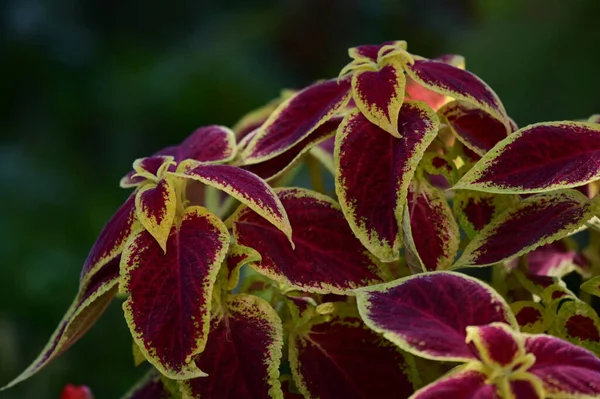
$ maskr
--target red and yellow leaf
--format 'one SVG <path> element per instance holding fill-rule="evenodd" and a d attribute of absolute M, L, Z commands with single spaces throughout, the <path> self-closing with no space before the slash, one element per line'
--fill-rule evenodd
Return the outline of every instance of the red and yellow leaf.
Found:
<path fill-rule="evenodd" d="M 462 255 L 452 267 L 456 268 L 470 266 L 485 266 L 512 259 L 529 252 L 541 246 L 565 237 L 581 228 L 593 215 L 591 204 L 585 196 L 574 190 L 563 190 L 550 193 L 539 194 L 526 199 L 500 214 L 481 230 L 467 246 Z"/>
<path fill-rule="evenodd" d="M 480 365 L 470 365 L 458 367 L 445 376 L 430 384 L 418 390 L 410 399 L 440 399 L 444 398 L 469 399 L 503 399 L 497 393 L 495 385 L 487 383 L 488 377 L 483 371 Z M 532 398 L 517 398 L 520 399 L 538 399 L 534 397 Z"/>
<path fill-rule="evenodd" d="M 520 327 L 520 331 L 528 333 L 532 333 L 536 334 L 545 332 L 550 326 L 552 322 L 552 317 L 548 317 L 546 310 L 542 304 L 531 301 L 519 301 L 510 304 L 511 309 Z"/>
<path fill-rule="evenodd" d="M 261 256 L 257 251 L 249 247 L 233 243 L 230 245 L 224 267 L 222 269 L 226 274 L 223 289 L 228 290 L 232 290 L 236 288 L 239 282 L 240 274 L 240 270 L 242 266 L 249 263 L 260 262 Z"/>
<path fill-rule="evenodd" d="M 460 190 L 455 193 L 453 201 L 453 210 L 460 225 L 470 239 L 472 238 L 497 216 L 502 213 L 507 209 L 519 203 L 520 199 L 515 195 L 505 195 L 479 192 L 467 190 Z"/>
<path fill-rule="evenodd" d="M 422 271 L 429 271 L 446 269 L 453 263 L 459 247 L 460 233 L 452 212 L 443 194 L 437 189 L 432 186 L 424 179 L 418 179 L 411 182 L 408 192 L 408 199 L 403 220 L 406 251 L 414 254 L 410 258 L 415 260 L 418 264 L 408 266 L 412 269 L 422 269 Z"/>
<path fill-rule="evenodd" d="M 236 154 L 236 140 L 235 135 L 232 130 L 224 126 L 212 125 L 198 128 L 180 144 L 176 146 L 165 148 L 157 154 L 163 154 L 170 155 L 174 157 L 175 162 L 179 163 L 187 159 L 192 159 L 200 162 L 223 163 L 232 160 Z"/>
<path fill-rule="evenodd" d="M 466 327 L 467 332 L 466 339 L 466 343 L 471 343 L 476 347 L 479 358 L 484 364 L 493 368 L 503 368 L 511 365 L 525 355 L 524 345 L 522 339 L 507 324 L 495 322 L 487 325 L 479 326 L 470 326 Z"/>
<path fill-rule="evenodd" d="M 340 126 L 335 142 L 336 190 L 343 211 L 354 233 L 367 249 L 383 261 L 390 261 L 398 258 L 401 245 L 400 225 L 407 194 L 408 186 L 426 149 L 436 136 L 439 121 L 434 112 L 421 102 L 405 102 L 400 111 L 398 122 L 398 129 L 403 138 L 397 139 L 370 122 L 357 110 L 348 114 Z"/>
<path fill-rule="evenodd" d="M 600 356 L 600 319 L 594 309 L 589 305 L 581 301 L 570 301 L 563 304 L 558 311 L 554 325 L 553 333 L 558 336 L 575 344 L 584 347 Z"/>
<path fill-rule="evenodd" d="M 406 72 L 414 81 L 427 88 L 438 93 L 460 100 L 470 103 L 484 110 L 503 122 L 508 128 L 509 124 L 504 107 L 497 95 L 486 83 L 472 73 L 449 64 L 440 61 L 421 59 L 415 59 L 414 63 L 406 63 L 405 68 Z"/>
<path fill-rule="evenodd" d="M 411 355 L 404 352 L 364 325 L 358 315 L 336 313 L 327 317 L 318 317 L 310 321 L 308 326 L 299 327 L 298 331 L 290 332 L 289 357 L 294 379 L 301 393 L 307 398 L 334 399 L 340 398 L 351 399 L 360 399 L 408 398 L 420 383 L 414 360 Z"/>
<path fill-rule="evenodd" d="M 140 188 L 136 193 L 135 198 L 135 205 L 137 218 L 141 224 L 156 240 L 162 249 L 166 252 L 166 243 L 174 221 L 177 204 L 176 192 L 173 184 L 169 178 L 161 178 L 157 184 L 149 183 Z"/>
<path fill-rule="evenodd" d="M 418 356 L 430 359 L 453 361 L 469 361 L 477 358 L 465 340 L 467 326 L 477 326 L 497 322 L 507 323 L 517 329 L 517 323 L 504 299 L 489 286 L 473 278 L 462 274 L 450 272 L 429 272 L 401 279 L 388 283 L 361 289 L 356 291 L 359 310 L 362 318 L 368 326 L 405 350 Z"/>
<path fill-rule="evenodd" d="M 335 79 L 316 83 L 306 88 L 282 103 L 270 116 L 265 123 L 261 125 L 252 139 L 243 150 L 240 156 L 244 164 L 248 165 L 261 162 L 274 157 L 286 151 L 305 138 L 321 125 L 339 113 L 346 105 L 350 98 L 350 79 L 344 79 L 340 80 Z"/>
<path fill-rule="evenodd" d="M 178 166 L 177 173 L 172 175 L 195 180 L 223 191 L 235 198 L 260 215 L 280 230 L 290 239 L 292 234 L 290 223 L 281 202 L 270 186 L 256 175 L 240 168 L 226 165 L 212 165 L 202 164 L 192 161 L 185 161 Z"/>
<path fill-rule="evenodd" d="M 178 396 L 173 395 L 165 385 L 161 376 L 155 369 L 153 369 L 145 375 L 139 382 L 126 393 L 122 399 L 176 399 Z"/>
<path fill-rule="evenodd" d="M 391 58 L 378 68 L 364 67 L 357 70 L 352 77 L 352 95 L 357 107 L 364 116 L 372 123 L 396 137 L 400 138 L 401 134 L 398 129 L 398 119 L 401 107 L 403 102 L 406 80 L 403 69 L 402 61 Z"/>
<path fill-rule="evenodd" d="M 509 132 L 502 120 L 496 118 L 471 103 L 457 100 L 444 105 L 438 112 L 441 120 L 448 124 L 452 132 L 463 144 L 476 153 L 481 156 L 493 148 L 497 143 L 506 138 Z"/>
<path fill-rule="evenodd" d="M 283 398 L 279 377 L 279 367 L 282 354 L 283 336 L 281 321 L 273 308 L 265 301 L 252 295 L 238 294 L 227 296 L 222 313 L 215 314 L 211 322 L 211 327 L 206 349 L 194 359 L 197 367 L 207 372 L 206 376 L 180 382 L 185 398 L 253 399 Z"/>
<path fill-rule="evenodd" d="M 38 357 L 17 377 L 0 390 L 9 388 L 27 379 L 36 373 L 65 351 L 83 336 L 102 314 L 114 297 L 117 291 L 117 285 L 119 278 L 119 256 L 110 261 L 80 285 L 79 291 L 74 301 L 59 324 L 56 330 Z"/>
<path fill-rule="evenodd" d="M 204 374 L 193 362 L 193 356 L 201 352 L 205 346 L 209 327 L 212 290 L 220 267 L 226 256 L 229 243 L 229 235 L 226 228 L 218 218 L 202 207 L 190 207 L 171 229 L 165 253 L 147 231 L 143 230 L 129 240 L 121 261 L 121 292 L 130 294 L 123 306 L 126 319 L 134 339 L 149 362 L 163 374 L 172 379 L 186 379 Z"/>
<path fill-rule="evenodd" d="M 454 188 L 503 193 L 535 193 L 579 186 L 600 179 L 600 125 L 576 122 L 548 122 L 531 125 L 521 129 L 501 141 L 464 175 Z"/>
<path fill-rule="evenodd" d="M 250 209 L 246 208 L 240 209 L 233 218 L 233 230 L 237 243 L 253 248 L 261 254 L 261 260 L 250 264 L 259 272 L 279 282 L 301 290 L 316 293 L 329 293 L 346 294 L 352 289 L 382 282 L 387 276 L 382 270 L 377 259 L 368 252 L 353 235 L 338 205 L 330 198 L 309 190 L 293 188 L 278 190 L 278 195 L 288 214 L 293 233 L 292 239 L 295 244 L 295 249 L 290 246 L 283 234 Z"/>

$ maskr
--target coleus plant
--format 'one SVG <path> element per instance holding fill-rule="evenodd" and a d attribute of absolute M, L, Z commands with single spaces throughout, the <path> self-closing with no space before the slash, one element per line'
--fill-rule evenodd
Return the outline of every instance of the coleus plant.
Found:
<path fill-rule="evenodd" d="M 591 298 L 600 296 L 599 207 L 597 193 L 600 176 L 600 116 L 584 121 L 547 122 L 518 128 L 493 90 L 465 67 L 464 58 L 452 54 L 429 59 L 408 52 L 404 40 L 350 48 L 351 61 L 337 76 L 296 91 L 284 91 L 279 98 L 243 117 L 233 129 L 216 125 L 199 128 L 181 143 L 135 161 L 120 186 L 135 189 L 104 227 L 83 266 L 78 295 L 39 357 L 5 389 L 31 377 L 83 336 L 115 297 L 122 299 L 125 319 L 132 335 L 134 364 L 150 363 L 148 374 L 124 398 L 479 398 L 600 398 L 600 320 Z M 299 171 L 309 178 L 311 188 L 289 187 Z"/>

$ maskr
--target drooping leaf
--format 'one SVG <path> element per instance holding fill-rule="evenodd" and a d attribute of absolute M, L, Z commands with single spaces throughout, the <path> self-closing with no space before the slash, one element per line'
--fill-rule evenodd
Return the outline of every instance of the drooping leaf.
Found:
<path fill-rule="evenodd" d="M 290 333 L 289 357 L 293 375 L 297 386 L 306 398 L 335 399 L 339 398 L 356 399 L 368 398 L 372 399 L 395 398 L 404 399 L 409 397 L 420 382 L 413 358 L 365 326 L 357 315 L 336 312 L 329 317 L 318 317 L 310 321 L 310 326 L 300 327 L 297 332 Z"/>
<path fill-rule="evenodd" d="M 533 250 L 538 247 L 560 239 L 581 228 L 593 215 L 591 204 L 582 194 L 574 190 L 562 190 L 557 192 L 539 194 L 528 198 L 510 208 L 495 218 L 481 230 L 467 246 L 462 255 L 452 267 L 456 268 L 470 266 L 484 266 L 513 259 Z"/>
<path fill-rule="evenodd" d="M 122 399 L 176 399 L 167 388 L 163 382 L 160 373 L 153 369 L 145 375 L 128 393 L 126 393 Z"/>
<path fill-rule="evenodd" d="M 292 188 L 278 190 L 278 195 L 288 214 L 293 233 L 292 239 L 295 244 L 295 249 L 291 247 L 285 236 L 248 207 L 241 210 L 233 217 L 233 229 L 236 240 L 239 244 L 253 248 L 261 254 L 261 261 L 251 264 L 256 270 L 277 281 L 300 290 L 316 293 L 330 293 L 345 294 L 352 289 L 385 281 L 386 276 L 375 257 L 368 252 L 353 235 L 338 205 L 329 198 L 310 190 Z"/>
<path fill-rule="evenodd" d="M 556 335 L 575 344 L 583 347 L 595 353 L 600 355 L 600 319 L 594 309 L 587 304 L 581 301 L 571 301 L 563 304 L 559 309 L 554 323 Z"/>
<path fill-rule="evenodd" d="M 219 268 L 227 253 L 229 242 L 229 235 L 226 228 L 218 218 L 202 207 L 189 207 L 171 229 L 165 253 L 149 233 L 144 230 L 131 237 L 123 254 L 121 265 L 121 280 L 120 291 L 130 295 L 123 305 L 127 323 L 134 339 L 148 360 L 163 374 L 172 379 L 192 378 L 203 374 L 192 361 L 193 356 L 201 352 L 205 346 L 209 327 L 212 290 Z"/>
<path fill-rule="evenodd" d="M 206 348 L 195 360 L 197 367 L 207 372 L 208 376 L 200 377 L 181 382 L 183 392 L 191 398 L 250 399 L 283 398 L 279 378 L 279 365 L 282 353 L 283 337 L 281 322 L 275 310 L 265 301 L 252 295 L 237 294 L 227 296 L 222 314 L 214 314 Z"/>
<path fill-rule="evenodd" d="M 514 195 L 504 195 L 478 192 L 467 190 L 460 190 L 455 193 L 453 201 L 453 210 L 459 223 L 469 238 L 472 238 L 480 231 L 494 218 L 512 206 L 516 205 L 520 201 L 518 197 Z"/>
<path fill-rule="evenodd" d="M 226 165 L 212 165 L 202 164 L 192 161 L 186 161 L 180 164 L 174 176 L 195 180 L 223 191 L 235 198 L 263 217 L 284 233 L 287 237 L 291 237 L 292 233 L 287 214 L 280 201 L 269 185 L 257 176 L 243 169 Z"/>
<path fill-rule="evenodd" d="M 495 322 L 507 323 L 516 328 L 517 324 L 506 302 L 492 288 L 473 278 L 462 274 L 450 272 L 430 272 L 371 287 L 364 288 L 356 291 L 359 310 L 362 318 L 368 326 L 405 350 L 421 357 L 451 361 L 466 361 L 477 358 L 466 342 L 466 327 L 483 325 Z"/>
<path fill-rule="evenodd" d="M 159 180 L 157 184 L 149 183 L 140 188 L 135 195 L 135 205 L 137 218 L 141 224 L 156 240 L 164 251 L 166 251 L 166 242 L 169 236 L 174 219 L 177 205 L 176 193 L 173 184 L 169 178 L 164 178 Z"/>
<path fill-rule="evenodd" d="M 120 207 L 106 224 L 94 244 L 83 266 L 80 279 L 80 285 L 87 284 L 90 278 L 102 268 L 121 254 L 126 242 L 135 229 L 135 195 L 130 195 L 128 199 Z"/>
<path fill-rule="evenodd" d="M 406 251 L 414 252 L 414 259 L 418 261 L 418 265 L 412 265 L 412 267 L 420 268 L 424 271 L 442 270 L 448 268 L 453 262 L 458 250 L 460 238 L 459 229 L 449 205 L 441 192 L 432 186 L 424 179 L 413 180 L 409 187 L 407 203 L 403 220 Z"/>
<path fill-rule="evenodd" d="M 546 331 L 552 322 L 552 318 L 546 316 L 546 309 L 539 303 L 531 301 L 519 301 L 509 304 L 522 332 L 531 333 L 542 333 Z"/>
<path fill-rule="evenodd" d="M 407 63 L 405 69 L 409 76 L 419 84 L 435 92 L 460 100 L 467 102 L 484 110 L 503 122 L 507 125 L 509 124 L 504 107 L 495 92 L 484 82 L 472 73 L 449 64 L 433 60 L 415 59 L 414 63 Z"/>
<path fill-rule="evenodd" d="M 17 377 L 0 390 L 9 388 L 29 378 L 40 370 L 65 351 L 84 335 L 102 314 L 114 297 L 117 291 L 117 285 L 119 277 L 119 256 L 107 263 L 85 282 L 81 284 L 77 296 L 59 324 L 49 341 L 36 359 Z"/>
<path fill-rule="evenodd" d="M 431 109 L 419 102 L 405 102 L 400 111 L 398 122 L 398 130 L 403 138 L 397 139 L 370 122 L 357 110 L 348 114 L 340 126 L 335 142 L 336 190 L 343 211 L 355 235 L 371 252 L 384 261 L 390 261 L 398 258 L 401 239 L 399 226 L 406 200 L 408 186 L 427 147 L 435 137 L 439 121 Z"/>
<path fill-rule="evenodd" d="M 247 165 L 261 162 L 274 157 L 284 152 L 306 137 L 321 125 L 333 117 L 346 105 L 350 98 L 350 79 L 335 79 L 316 83 L 306 88 L 282 103 L 270 116 L 264 124 L 257 130 L 255 135 L 241 153 L 242 162 Z"/>
<path fill-rule="evenodd" d="M 534 193 L 579 186 L 600 179 L 600 126 L 588 123 L 572 122 L 549 122 L 530 125 L 521 129 L 501 141 L 464 175 L 454 188 L 503 193 Z"/>
<path fill-rule="evenodd" d="M 243 165 L 240 167 L 253 173 L 267 181 L 271 181 L 279 177 L 295 165 L 305 153 L 309 151 L 316 145 L 328 139 L 333 137 L 342 119 L 341 117 L 334 117 L 324 123 L 302 140 L 284 152 L 274 157 L 259 163 L 248 165 Z"/>
<path fill-rule="evenodd" d="M 403 65 L 401 61 L 394 59 L 390 59 L 378 68 L 367 67 L 359 69 L 352 75 L 352 95 L 357 107 L 364 116 L 372 123 L 396 137 L 400 138 L 401 134 L 398 128 L 398 119 L 401 107 L 403 102 L 406 80 L 403 69 Z"/>
<path fill-rule="evenodd" d="M 471 150 L 482 156 L 494 147 L 497 143 L 506 138 L 509 132 L 502 120 L 499 120 L 480 108 L 470 103 L 457 100 L 444 105 L 438 112 L 441 117 L 440 119 L 447 123 L 456 137 Z"/>
<path fill-rule="evenodd" d="M 228 290 L 232 290 L 236 288 L 239 282 L 240 274 L 240 270 L 243 265 L 253 262 L 259 262 L 261 259 L 261 255 L 255 250 L 249 247 L 233 243 L 230 245 L 228 254 L 227 255 L 224 267 L 222 269 L 226 274 L 223 289 Z"/>
<path fill-rule="evenodd" d="M 597 398 L 600 394 L 600 359 L 590 352 L 577 346 L 548 335 L 531 335 L 525 334 L 525 347 L 527 352 L 535 355 L 535 364 L 527 371 L 538 377 L 543 383 L 543 388 L 548 398 Z"/>

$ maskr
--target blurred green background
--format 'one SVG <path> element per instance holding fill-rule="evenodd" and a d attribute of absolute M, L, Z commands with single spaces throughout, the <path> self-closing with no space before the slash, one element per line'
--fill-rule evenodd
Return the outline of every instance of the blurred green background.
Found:
<path fill-rule="evenodd" d="M 241 0 L 202 1 L 178 0 L 163 2 L 101 0 L 5 0 L 0 3 L 2 108 L 0 154 L 0 386 L 6 383 L 28 365 L 44 345 L 76 293 L 80 268 L 99 230 L 127 195 L 117 184 L 134 159 L 181 140 L 197 126 L 214 123 L 232 125 L 242 114 L 277 96 L 282 87 L 298 88 L 318 78 L 334 77 L 347 60 L 347 47 L 393 39 L 407 39 L 410 52 L 429 57 L 448 52 L 465 55 L 468 68 L 488 82 L 502 98 L 508 111 L 520 126 L 544 120 L 579 119 L 600 111 L 600 46 L 600 0 L 482 0 L 478 1 L 420 0 L 288 0 L 276 2 Z M 121 314 L 119 301 L 115 301 L 94 328 L 75 346 L 32 379 L 0 394 L 0 398 L 58 398 L 61 387 L 68 382 L 90 385 L 98 399 L 117 398 L 145 371 L 133 368 L 130 337 Z"/>

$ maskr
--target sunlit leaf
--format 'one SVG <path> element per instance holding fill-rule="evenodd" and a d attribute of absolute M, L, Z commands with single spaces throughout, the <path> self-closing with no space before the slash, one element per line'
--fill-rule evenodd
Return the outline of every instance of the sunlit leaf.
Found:
<path fill-rule="evenodd" d="M 169 178 L 163 178 L 157 184 L 151 183 L 146 184 L 135 193 L 135 205 L 137 218 L 141 224 L 156 240 L 164 251 L 166 251 L 166 244 L 175 216 L 177 201 L 175 189 L 172 182 Z"/>

